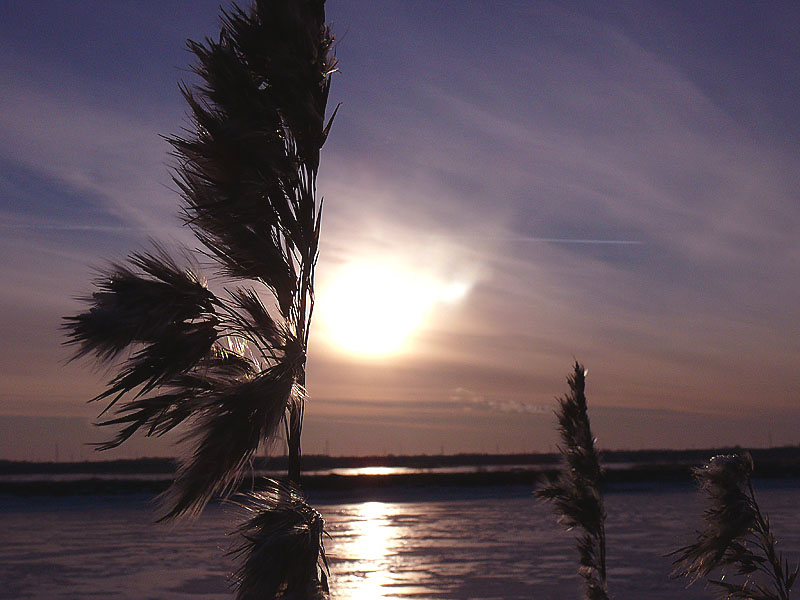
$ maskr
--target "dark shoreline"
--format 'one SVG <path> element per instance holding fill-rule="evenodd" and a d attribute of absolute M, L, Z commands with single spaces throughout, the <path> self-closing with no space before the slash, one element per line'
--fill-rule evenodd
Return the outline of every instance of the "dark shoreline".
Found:
<path fill-rule="evenodd" d="M 452 467 L 474 467 L 477 471 L 482 467 L 505 466 L 535 467 L 557 466 L 561 458 L 556 453 L 474 454 L 463 453 L 450 455 L 327 456 L 323 455 L 303 455 L 303 471 L 316 471 L 347 468 L 384 467 L 403 467 L 415 469 L 432 469 Z M 615 450 L 603 450 L 601 454 L 603 463 L 612 468 L 616 464 L 649 465 L 700 465 L 714 455 L 750 452 L 757 466 L 783 466 L 790 468 L 800 466 L 800 445 L 783 447 L 750 449 L 738 447 L 728 447 L 697 449 Z M 162 474 L 171 476 L 175 471 L 178 462 L 175 458 L 152 457 L 146 458 L 67 462 L 40 462 L 0 460 L 0 475 L 71 474 L 134 474 L 141 475 Z M 254 457 L 253 466 L 255 470 L 285 471 L 287 463 L 286 456 Z"/>
<path fill-rule="evenodd" d="M 358 496 L 381 490 L 452 488 L 487 488 L 504 486 L 526 486 L 533 489 L 545 480 L 554 478 L 558 471 L 558 456 L 550 454 L 530 455 L 473 455 L 394 457 L 306 457 L 306 469 L 321 470 L 334 468 L 401 467 L 419 470 L 410 473 L 362 474 L 312 473 L 302 477 L 303 490 L 340 493 Z M 19 496 L 49 496 L 150 494 L 155 495 L 167 489 L 176 465 L 174 459 L 137 459 L 139 460 L 74 463 L 27 463 L 0 461 L 0 494 Z M 603 481 L 609 489 L 623 489 L 627 484 L 658 483 L 691 484 L 691 467 L 701 464 L 713 455 L 734 453 L 743 449 L 721 449 L 666 451 L 615 451 L 602 453 L 607 470 Z M 800 447 L 751 450 L 756 465 L 755 478 L 789 481 L 800 479 Z M 279 471 L 283 457 L 257 460 L 255 468 Z M 247 487 L 258 486 L 259 477 L 246 481 Z M 52 479 L 54 475 L 67 475 L 69 480 Z M 459 472 L 447 472 L 451 467 L 460 467 Z"/>

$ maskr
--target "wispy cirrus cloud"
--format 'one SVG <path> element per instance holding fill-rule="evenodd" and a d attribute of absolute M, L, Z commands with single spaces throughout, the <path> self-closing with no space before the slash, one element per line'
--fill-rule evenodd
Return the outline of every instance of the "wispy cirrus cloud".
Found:
<path fill-rule="evenodd" d="M 180 112 L 173 106 L 153 107 L 153 119 L 147 120 L 129 110 L 125 104 L 135 102 L 135 98 L 127 98 L 125 103 L 108 102 L 86 90 L 79 76 L 68 73 L 52 74 L 47 67 L 35 65 L 32 70 L 40 76 L 38 81 L 31 80 L 29 72 L 30 65 L 12 54 L 0 61 L 0 107 L 5 117 L 0 124 L 0 158 L 12 169 L 19 169 L 19 178 L 37 178 L 50 185 L 52 198 L 17 199 L 7 198 L 5 211 L 18 213 L 25 211 L 26 222 L 16 225 L 33 227 L 31 210 L 37 202 L 58 205 L 60 191 L 62 203 L 74 202 L 73 212 L 58 206 L 53 215 L 39 214 L 43 229 L 87 226 L 83 220 L 95 221 L 96 227 L 127 226 L 148 231 L 162 231 L 171 224 L 173 230 L 178 223 L 174 194 L 168 188 L 170 182 L 167 166 L 169 145 L 158 136 L 164 133 L 164 113 L 172 113 L 180 120 Z"/>
<path fill-rule="evenodd" d="M 388 89 L 403 90 L 402 102 L 388 96 L 362 114 L 349 147 L 336 148 L 330 196 L 342 200 L 328 209 L 328 216 L 340 209 L 375 213 L 397 230 L 415 228 L 443 239 L 458 240 L 472 227 L 461 256 L 480 264 L 482 277 L 457 318 L 432 325 L 439 335 L 418 351 L 438 364 L 449 359 L 473 367 L 490 364 L 516 374 L 512 381 L 489 379 L 506 394 L 520 393 L 519 382 L 560 381 L 553 354 L 566 365 L 572 356 L 600 363 L 593 372 L 607 371 L 618 386 L 603 384 L 597 399 L 602 403 L 623 395 L 627 402 L 687 409 L 697 402 L 715 404 L 721 386 L 729 403 L 755 403 L 759 393 L 782 395 L 787 404 L 793 384 L 784 377 L 777 384 L 769 374 L 770 361 L 779 371 L 797 359 L 797 351 L 784 329 L 796 313 L 800 215 L 796 203 L 798 159 L 781 140 L 755 133 L 752 122 L 720 100 L 719 86 L 685 70 L 685 57 L 671 48 L 646 47 L 611 21 L 554 6 L 510 10 L 521 24 L 505 33 L 502 55 L 488 47 L 471 53 L 473 40 L 466 37 L 443 50 L 436 39 L 417 38 L 404 49 L 404 65 L 417 65 L 438 52 L 470 58 L 469 68 L 449 72 L 437 62 L 424 69 L 419 86 L 406 85 L 412 69 L 401 65 L 386 76 Z M 528 239 L 637 241 L 629 245 L 527 243 Z M 358 228 L 346 218 L 336 240 Z M 371 176 L 348 180 L 349 174 L 362 172 Z"/>

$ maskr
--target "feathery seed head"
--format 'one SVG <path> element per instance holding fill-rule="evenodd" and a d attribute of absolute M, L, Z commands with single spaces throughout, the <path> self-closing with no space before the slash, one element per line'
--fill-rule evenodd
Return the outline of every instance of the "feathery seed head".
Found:
<path fill-rule="evenodd" d="M 556 413 L 562 444 L 559 448 L 564 463 L 557 480 L 535 493 L 539 498 L 552 502 L 559 521 L 568 530 L 578 527 L 585 532 L 577 540 L 579 556 L 579 573 L 585 581 L 585 597 L 589 600 L 607 600 L 605 553 L 605 514 L 602 497 L 599 486 L 602 473 L 599 457 L 591 431 L 585 395 L 585 379 L 588 371 L 576 361 L 572 373 L 567 377 L 570 392 L 559 400 L 559 409 Z"/>

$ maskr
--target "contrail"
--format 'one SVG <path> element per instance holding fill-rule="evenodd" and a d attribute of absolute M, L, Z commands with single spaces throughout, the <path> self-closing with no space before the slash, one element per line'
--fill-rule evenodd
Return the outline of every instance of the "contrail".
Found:
<path fill-rule="evenodd" d="M 450 237 L 456 239 L 467 238 L 471 239 L 478 238 L 485 239 L 489 241 L 506 242 L 535 243 L 550 243 L 571 244 L 594 245 L 644 245 L 645 241 L 639 240 L 607 239 L 575 238 L 556 238 L 529 236 L 507 236 L 476 233 L 474 234 L 465 234 L 461 233 Z M 424 232 L 415 232 L 419 236 L 425 236 L 430 234 Z"/>
<path fill-rule="evenodd" d="M 595 239 L 563 238 L 550 238 L 526 236 L 511 237 L 495 238 L 502 241 L 517 242 L 536 242 L 551 243 L 574 244 L 582 244 L 589 245 L 593 244 L 608 245 L 643 245 L 644 241 L 634 240 Z"/>

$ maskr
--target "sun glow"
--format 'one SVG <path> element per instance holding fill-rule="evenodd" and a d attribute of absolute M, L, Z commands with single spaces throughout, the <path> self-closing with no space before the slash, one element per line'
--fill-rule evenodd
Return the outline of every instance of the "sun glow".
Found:
<path fill-rule="evenodd" d="M 392 263 L 363 262 L 346 264 L 329 284 L 320 290 L 320 322 L 326 338 L 340 349 L 355 355 L 379 357 L 404 351 L 412 335 L 424 325 L 426 317 L 437 303 L 457 301 L 466 294 L 468 285 L 456 282 L 445 282 L 421 271 L 415 271 Z"/>

